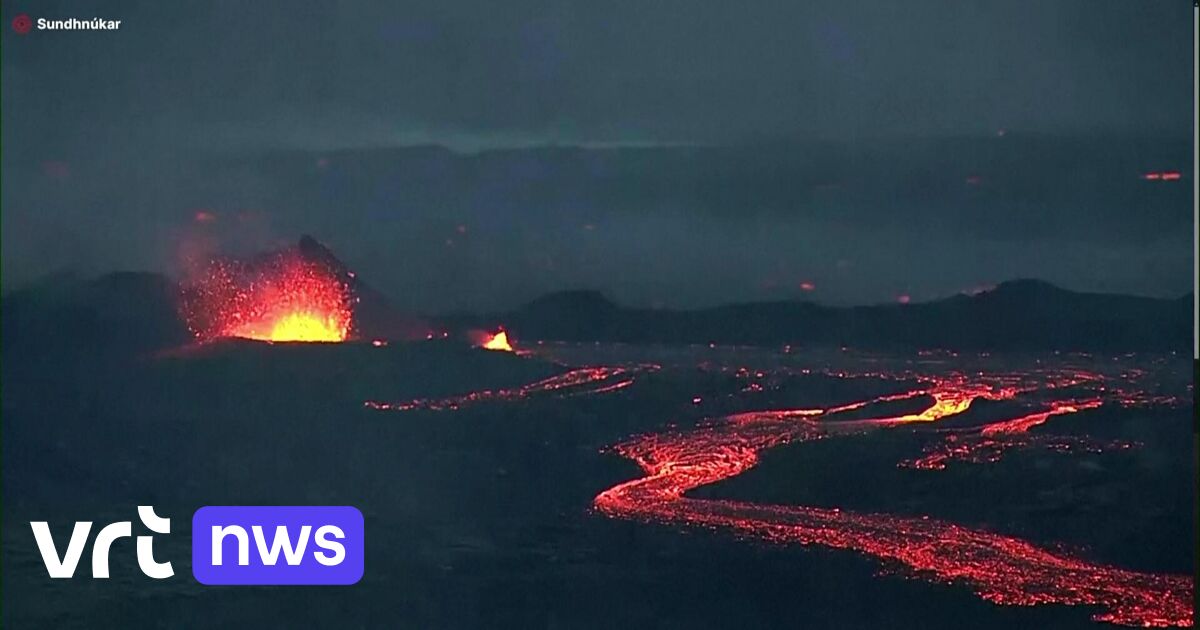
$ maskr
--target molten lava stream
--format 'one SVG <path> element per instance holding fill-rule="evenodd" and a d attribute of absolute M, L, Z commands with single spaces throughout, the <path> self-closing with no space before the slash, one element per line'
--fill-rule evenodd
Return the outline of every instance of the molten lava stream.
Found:
<path fill-rule="evenodd" d="M 606 490 L 593 499 L 595 507 L 605 515 L 663 523 L 725 528 L 774 542 L 822 545 L 855 551 L 906 566 L 920 576 L 936 581 L 967 584 L 983 599 L 1001 605 L 1032 605 L 1048 603 L 1099 606 L 1095 620 L 1134 626 L 1188 626 L 1192 625 L 1194 583 L 1190 577 L 1141 573 L 1091 563 L 1040 548 L 1016 538 L 975 530 L 939 520 L 798 506 L 764 505 L 735 501 L 686 498 L 687 491 L 733 477 L 756 465 L 760 451 L 785 443 L 818 439 L 849 431 L 861 432 L 909 422 L 933 421 L 965 411 L 976 397 L 1009 397 L 1016 391 L 964 384 L 961 380 L 937 382 L 931 392 L 935 403 L 918 415 L 845 422 L 822 421 L 834 410 L 787 410 L 737 414 L 689 432 L 645 436 L 615 446 L 616 452 L 637 462 L 646 475 Z M 996 424 L 1018 432 L 1047 419 L 1053 412 Z M 880 399 L 835 408 L 859 409 Z"/>
<path fill-rule="evenodd" d="M 1100 407 L 1103 403 L 1098 397 L 1084 400 L 1052 402 L 1048 410 L 989 424 L 975 430 L 974 434 L 959 432 L 952 433 L 940 444 L 926 451 L 922 457 L 901 462 L 899 466 L 925 470 L 943 470 L 949 461 L 958 461 L 980 463 L 998 461 L 1006 449 L 1017 446 L 1024 447 L 1040 442 L 1048 446 L 1065 447 L 1078 446 L 1098 452 L 1104 448 L 1128 448 L 1131 444 L 1116 442 L 1102 447 L 1085 438 L 1073 437 L 1029 436 L 1029 430 L 1048 421 L 1052 417 Z"/>
<path fill-rule="evenodd" d="M 417 399 L 400 402 L 365 401 L 364 406 L 371 409 L 387 411 L 412 411 L 417 410 L 440 411 L 454 410 L 482 402 L 513 401 L 522 400 L 541 395 L 554 395 L 560 397 L 568 397 L 600 394 L 620 390 L 633 384 L 637 374 L 658 370 L 659 366 L 651 364 L 632 366 L 605 366 L 576 368 L 564 373 L 512 389 L 482 390 L 451 397 L 431 399 Z"/>

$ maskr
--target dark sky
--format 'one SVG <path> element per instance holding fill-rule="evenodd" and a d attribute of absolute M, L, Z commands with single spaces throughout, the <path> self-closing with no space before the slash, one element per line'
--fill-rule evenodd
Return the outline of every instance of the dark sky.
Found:
<path fill-rule="evenodd" d="M 1191 6 L 1185 1 L 926 2 L 441 2 L 418 5 L 395 2 L 25 2 L 4 3 L 3 68 L 3 280 L 7 288 L 64 268 L 94 273 L 123 268 L 178 272 L 179 252 L 201 242 L 233 249 L 273 245 L 310 231 L 401 304 L 420 310 L 509 306 L 547 290 L 588 286 L 640 304 L 690 305 L 796 296 L 841 303 L 931 297 L 1019 276 L 1038 276 L 1075 288 L 1176 295 L 1190 284 Z M 122 19 L 119 32 L 13 32 L 7 25 L 19 11 L 37 17 Z M 1180 169 L 1186 178 L 1171 185 L 1138 179 L 1151 169 Z M 430 143 L 452 152 L 401 150 Z M 566 153 L 538 149 L 549 145 L 583 147 Z"/>

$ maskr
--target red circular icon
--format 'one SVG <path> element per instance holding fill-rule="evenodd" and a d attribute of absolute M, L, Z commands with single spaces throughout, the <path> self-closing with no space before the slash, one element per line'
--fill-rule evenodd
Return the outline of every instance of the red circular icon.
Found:
<path fill-rule="evenodd" d="M 33 23 L 30 17 L 26 14 L 18 14 L 12 21 L 12 29 L 18 34 L 24 35 L 32 29 Z"/>

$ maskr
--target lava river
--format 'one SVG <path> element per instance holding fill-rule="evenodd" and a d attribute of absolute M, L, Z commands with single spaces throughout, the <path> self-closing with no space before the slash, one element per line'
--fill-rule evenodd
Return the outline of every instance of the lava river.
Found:
<path fill-rule="evenodd" d="M 1093 372 L 1070 371 L 1021 374 L 950 374 L 946 375 L 825 373 L 840 378 L 862 376 L 922 382 L 921 388 L 826 408 L 770 410 L 732 414 L 690 430 L 646 435 L 618 444 L 611 450 L 637 463 L 646 475 L 603 491 L 593 501 L 598 512 L 613 517 L 676 525 L 726 529 L 772 542 L 816 545 L 851 550 L 908 568 L 915 575 L 933 581 L 966 585 L 986 601 L 1003 605 L 1065 604 L 1098 607 L 1094 620 L 1133 626 L 1192 626 L 1194 585 L 1192 577 L 1143 573 L 1096 564 L 1014 538 L 926 517 L 854 512 L 837 509 L 689 498 L 687 491 L 736 476 L 756 465 L 763 450 L 782 445 L 938 421 L 967 412 L 977 400 L 1010 401 L 1025 393 L 1058 396 L 1041 409 L 979 426 L 944 428 L 945 439 L 918 459 L 899 463 L 913 469 L 940 470 L 951 460 L 983 463 L 997 460 L 1007 448 L 1043 445 L 1060 450 L 1082 445 L 1096 451 L 1115 446 L 1090 444 L 1085 438 L 1032 435 L 1029 430 L 1056 417 L 1111 404 L 1129 407 L 1180 402 L 1150 397 Z M 662 369 L 657 364 L 578 368 L 513 389 L 484 390 L 442 399 L 421 399 L 391 403 L 367 401 L 367 408 L 396 411 L 447 411 L 487 402 L 514 402 L 543 396 L 568 397 L 601 394 L 627 388 L 640 375 Z M 874 404 L 930 398 L 929 405 L 917 413 L 861 418 Z M 757 381 L 743 392 L 763 391 Z"/>
<path fill-rule="evenodd" d="M 544 396 L 552 396 L 561 398 L 601 394 L 617 391 L 633 384 L 635 375 L 658 370 L 659 366 L 651 364 L 628 366 L 600 366 L 576 368 L 564 373 L 514 388 L 476 391 L 460 395 L 443 398 L 426 398 L 395 402 L 385 402 L 370 400 L 363 403 L 366 408 L 381 411 L 452 411 L 483 402 L 515 401 Z"/>
<path fill-rule="evenodd" d="M 758 464 L 760 452 L 787 443 L 814 440 L 919 422 L 933 422 L 964 412 L 977 399 L 1007 400 L 1032 387 L 1015 378 L 979 382 L 962 376 L 928 380 L 928 389 L 825 409 L 774 410 L 730 415 L 690 431 L 647 435 L 619 444 L 613 450 L 637 463 L 646 475 L 604 491 L 593 500 L 598 511 L 609 516 L 669 524 L 727 529 L 772 542 L 820 545 L 854 551 L 908 568 L 915 575 L 933 581 L 966 585 L 988 602 L 1005 605 L 1066 604 L 1098 607 L 1094 620 L 1133 626 L 1190 626 L 1193 622 L 1193 581 L 1191 577 L 1142 573 L 1091 563 L 1011 537 L 974 529 L 931 518 L 855 512 L 835 509 L 688 498 L 687 491 L 738 475 Z M 1100 405 L 1099 400 L 1059 401 L 1044 411 L 975 428 L 974 441 L 963 441 L 961 460 L 982 440 L 1020 434 L 1052 417 Z M 840 421 L 839 415 L 880 401 L 931 395 L 931 405 L 918 414 Z M 1044 383 L 1043 390 L 1074 386 L 1090 375 Z"/>

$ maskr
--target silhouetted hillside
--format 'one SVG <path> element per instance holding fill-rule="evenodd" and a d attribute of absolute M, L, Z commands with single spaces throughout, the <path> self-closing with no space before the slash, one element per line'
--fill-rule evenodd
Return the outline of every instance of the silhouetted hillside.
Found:
<path fill-rule="evenodd" d="M 117 272 L 89 280 L 66 277 L 56 277 L 4 296 L 0 305 L 2 316 L 5 359 L 18 354 L 31 357 L 54 356 L 64 353 L 105 356 L 129 355 L 185 343 L 191 337 L 176 311 L 177 285 L 165 276 L 151 273 Z"/>
<path fill-rule="evenodd" d="M 474 323 L 463 317 L 449 324 L 486 326 L 502 323 L 518 337 L 572 341 L 616 341 L 634 343 L 787 344 L 887 349 L 902 348 L 937 348 L 1007 351 L 1044 350 L 1146 351 L 1186 350 L 1192 342 L 1192 299 L 1188 296 L 1173 300 L 1069 291 L 1038 280 L 1015 280 L 973 296 L 961 295 L 925 303 L 876 305 L 841 308 L 796 301 L 737 304 L 693 311 L 622 308 L 595 292 L 577 291 L 549 294 L 513 312 L 478 318 Z"/>
<path fill-rule="evenodd" d="M 440 324 L 451 329 L 505 327 L 518 338 L 583 342 L 606 341 L 648 344 L 715 343 L 719 344 L 845 346 L 860 349 L 912 349 L 931 348 L 1002 351 L 1183 351 L 1191 347 L 1192 303 L 1190 295 L 1174 300 L 1068 291 L 1039 280 L 1016 280 L 972 296 L 961 295 L 925 303 L 835 307 L 800 301 L 745 303 L 695 310 L 638 309 L 621 307 L 594 290 L 551 293 L 508 313 L 446 317 Z M 30 349 L 30 356 L 72 353 L 105 356 L 129 356 L 185 344 L 192 338 L 177 315 L 178 285 L 164 276 L 146 273 L 114 273 L 89 281 L 61 277 L 3 297 L 4 355 Z M 307 236 L 298 245 L 303 256 L 326 265 L 347 279 L 356 298 L 354 336 L 360 338 L 411 339 L 423 335 L 428 326 L 395 310 L 383 295 L 353 275 L 329 249 Z"/>
<path fill-rule="evenodd" d="M 179 314 L 180 287 L 175 281 L 161 274 L 138 272 L 117 272 L 90 279 L 60 274 L 4 296 L 0 305 L 4 330 L 5 358 L 20 356 L 28 358 L 51 357 L 66 353 L 104 358 L 125 358 L 189 343 L 193 338 Z M 345 279 L 355 300 L 355 308 L 352 335 L 358 338 L 406 339 L 424 337 L 428 328 L 417 319 L 397 311 L 382 294 L 354 274 L 327 248 L 309 236 L 303 236 L 297 245 L 302 257 L 325 266 L 334 274 Z"/>
<path fill-rule="evenodd" d="M 418 319 L 399 312 L 384 295 L 354 273 L 328 248 L 309 235 L 303 235 L 298 244 L 300 255 L 306 259 L 323 265 L 335 275 L 344 279 L 355 299 L 352 336 L 364 338 L 414 339 L 423 337 L 428 329 Z"/>

